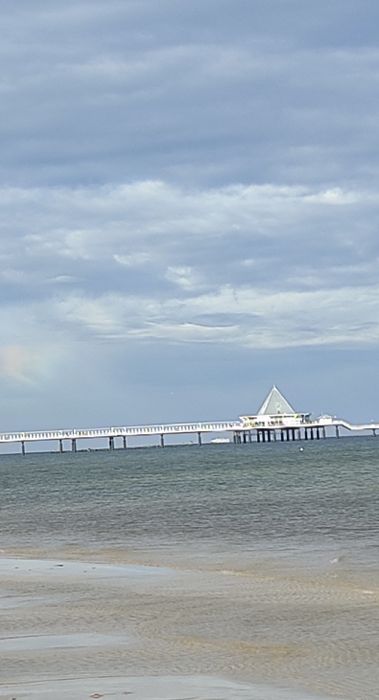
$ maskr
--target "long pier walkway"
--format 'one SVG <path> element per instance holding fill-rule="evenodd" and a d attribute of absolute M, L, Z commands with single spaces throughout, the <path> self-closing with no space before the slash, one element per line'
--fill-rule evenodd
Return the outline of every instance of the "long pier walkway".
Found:
<path fill-rule="evenodd" d="M 326 438 L 332 427 L 336 436 L 340 437 L 340 429 L 357 432 L 370 432 L 375 436 L 379 430 L 379 422 L 375 423 L 353 424 L 345 420 L 327 417 L 297 423 L 276 417 L 275 422 L 259 425 L 260 421 L 253 421 L 244 417 L 236 421 L 201 422 L 128 426 L 82 429 L 48 430 L 0 433 L 0 445 L 19 443 L 24 454 L 26 443 L 57 441 L 59 451 L 64 452 L 64 441 L 70 441 L 70 447 L 73 452 L 77 451 L 77 441 L 87 439 L 106 439 L 109 449 L 115 449 L 117 439 L 123 448 L 128 447 L 128 439 L 141 437 L 158 436 L 160 446 L 165 447 L 165 437 L 175 435 L 195 435 L 200 446 L 202 442 L 202 435 L 213 434 L 231 434 L 231 441 L 237 444 L 255 442 L 269 442 L 277 440 L 286 441 L 303 439 L 308 440 Z"/>

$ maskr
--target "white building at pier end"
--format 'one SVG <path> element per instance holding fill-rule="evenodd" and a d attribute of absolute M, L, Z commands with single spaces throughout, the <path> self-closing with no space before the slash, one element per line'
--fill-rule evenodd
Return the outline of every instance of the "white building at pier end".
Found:
<path fill-rule="evenodd" d="M 241 416 L 241 420 L 245 429 L 277 429 L 282 427 L 295 428 L 299 428 L 311 422 L 311 414 L 295 411 L 295 410 L 275 385 L 274 385 L 256 414 L 257 415 Z"/>

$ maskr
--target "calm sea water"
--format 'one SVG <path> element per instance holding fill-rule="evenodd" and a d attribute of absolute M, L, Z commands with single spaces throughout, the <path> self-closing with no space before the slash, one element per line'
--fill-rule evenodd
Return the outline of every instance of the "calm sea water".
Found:
<path fill-rule="evenodd" d="M 125 547 L 194 550 L 207 556 L 228 554 L 269 555 L 312 553 L 312 561 L 328 556 L 347 557 L 357 564 L 375 568 L 378 562 L 379 464 L 379 438 L 359 438 L 331 439 L 313 443 L 291 444 L 215 445 L 99 451 L 58 454 L 2 455 L 0 459 L 0 526 L 2 547 L 35 546 Z"/>

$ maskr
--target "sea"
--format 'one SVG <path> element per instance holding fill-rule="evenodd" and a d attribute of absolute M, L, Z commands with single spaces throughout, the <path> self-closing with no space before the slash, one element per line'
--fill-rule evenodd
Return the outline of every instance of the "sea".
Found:
<path fill-rule="evenodd" d="M 47 638 L 45 650 L 25 648 L 24 642 L 6 650 L 0 668 L 0 696 L 10 697 L 20 682 L 26 698 L 39 683 L 51 683 L 37 697 L 61 697 L 53 683 L 96 679 L 133 678 L 135 698 L 161 698 L 333 698 L 372 700 L 379 697 L 379 644 L 378 621 L 379 581 L 379 439 L 371 436 L 269 444 L 218 444 L 135 448 L 0 456 L 0 547 L 4 568 L 0 598 L 0 643 L 11 636 Z M 80 634 L 84 624 L 86 633 L 117 636 L 109 648 L 95 651 L 91 644 L 79 653 L 70 642 L 61 654 L 49 650 L 48 635 Z M 110 566 L 109 576 L 95 574 Z M 3 602 L 17 597 L 14 608 Z M 64 622 L 57 612 L 65 608 Z M 69 691 L 61 686 L 62 698 Z"/>

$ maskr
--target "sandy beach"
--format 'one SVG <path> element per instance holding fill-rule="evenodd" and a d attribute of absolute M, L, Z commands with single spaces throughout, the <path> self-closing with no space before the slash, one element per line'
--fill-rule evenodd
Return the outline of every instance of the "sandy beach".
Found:
<path fill-rule="evenodd" d="M 0 560 L 0 649 L 1 661 L 0 698 L 34 698 L 132 697 L 143 700 L 246 698 L 261 700 L 281 700 L 337 697 L 358 700 L 375 700 L 375 677 L 379 677 L 375 662 L 376 649 L 368 633 L 378 599 L 377 591 L 343 583 L 334 577 L 317 580 L 296 574 L 280 576 L 262 565 L 254 571 L 206 570 L 125 563 L 100 563 L 98 554 L 89 554 L 87 561 L 65 559 L 42 559 L 35 550 L 30 557 L 3 556 Z M 339 639 L 330 633 L 339 626 Z"/>
<path fill-rule="evenodd" d="M 31 684 L 19 684 L 4 688 L 0 695 L 4 698 L 24 698 L 28 697 L 46 700 L 59 700 L 65 698 L 93 698 L 93 700 L 107 697 L 113 700 L 123 700 L 128 696 L 134 700 L 269 700 L 318 700 L 315 696 L 301 694 L 291 691 L 277 690 L 267 686 L 231 682 L 224 679 L 202 675 L 204 676 L 148 677 L 122 677 L 64 680 L 39 682 Z M 99 688 L 101 692 L 93 691 L 94 687 Z"/>

